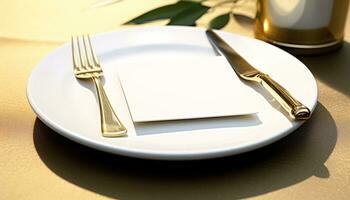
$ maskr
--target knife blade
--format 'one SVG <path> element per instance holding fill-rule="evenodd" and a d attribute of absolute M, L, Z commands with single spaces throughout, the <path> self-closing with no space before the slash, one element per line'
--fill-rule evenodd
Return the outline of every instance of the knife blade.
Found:
<path fill-rule="evenodd" d="M 292 96 L 287 90 L 278 83 L 272 79 L 269 75 L 262 72 L 255 68 L 250 64 L 240 55 L 231 47 L 218 35 L 212 30 L 206 30 L 206 34 L 210 41 L 225 57 L 230 64 L 233 69 L 240 78 L 247 81 L 251 81 L 260 83 L 280 104 L 289 115 L 292 119 L 299 120 L 305 120 L 311 118 L 311 113 L 309 109 L 299 101 Z"/>

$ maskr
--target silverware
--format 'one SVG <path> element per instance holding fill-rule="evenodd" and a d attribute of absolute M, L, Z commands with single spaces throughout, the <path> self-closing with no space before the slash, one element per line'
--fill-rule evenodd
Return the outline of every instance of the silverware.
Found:
<path fill-rule="evenodd" d="M 206 33 L 209 39 L 213 44 L 214 46 L 218 48 L 220 52 L 224 55 L 237 75 L 244 80 L 257 82 L 261 84 L 281 105 L 289 114 L 293 119 L 298 120 L 302 120 L 309 119 L 311 115 L 310 110 L 300 102 L 293 97 L 288 91 L 275 81 L 267 74 L 261 72 L 253 67 L 221 38 L 212 30 L 207 30 Z"/>
<path fill-rule="evenodd" d="M 86 35 L 87 36 L 76 37 L 72 37 L 71 41 L 74 70 L 75 77 L 79 79 L 88 79 L 93 81 L 95 86 L 99 104 L 100 111 L 101 125 L 101 129 L 103 137 L 117 137 L 126 136 L 127 130 L 118 118 L 113 109 L 110 103 L 104 90 L 100 78 L 104 75 L 91 44 L 90 37 Z"/>

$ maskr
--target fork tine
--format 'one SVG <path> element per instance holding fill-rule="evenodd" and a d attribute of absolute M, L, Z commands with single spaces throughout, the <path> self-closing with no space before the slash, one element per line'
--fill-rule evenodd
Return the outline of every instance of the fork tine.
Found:
<path fill-rule="evenodd" d="M 91 46 L 90 46 L 86 35 L 83 35 L 84 49 L 87 60 L 88 66 L 90 68 L 94 68 L 96 66 L 94 62 L 92 57 L 93 57 L 91 53 Z"/>
<path fill-rule="evenodd" d="M 77 50 L 76 41 L 76 37 L 75 39 L 72 35 L 71 40 L 71 47 L 72 53 L 73 67 L 77 69 L 81 68 L 81 64 L 79 59 L 77 58 L 80 56 L 77 56 Z"/>
<path fill-rule="evenodd" d="M 90 37 L 91 36 L 87 35 L 88 43 L 91 55 L 92 55 L 93 61 L 96 66 L 100 65 L 99 64 L 99 62 L 93 48 L 91 42 Z"/>
<path fill-rule="evenodd" d="M 86 69 L 87 69 L 87 60 L 85 50 L 83 38 L 78 36 L 77 39 L 78 52 L 81 65 L 81 68 Z"/>

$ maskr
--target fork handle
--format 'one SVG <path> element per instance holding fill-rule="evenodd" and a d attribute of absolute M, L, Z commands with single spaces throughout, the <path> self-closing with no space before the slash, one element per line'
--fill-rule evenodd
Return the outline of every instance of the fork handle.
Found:
<path fill-rule="evenodd" d="M 110 103 L 104 90 L 103 86 L 99 77 L 95 76 L 92 77 L 95 86 L 98 98 L 99 105 L 100 111 L 101 126 L 102 134 L 105 137 L 119 137 L 126 136 L 127 130 L 118 118 L 113 109 Z"/>

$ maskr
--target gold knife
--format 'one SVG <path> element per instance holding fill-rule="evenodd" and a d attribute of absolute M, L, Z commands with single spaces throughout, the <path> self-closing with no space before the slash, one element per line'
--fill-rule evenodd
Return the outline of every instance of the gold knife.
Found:
<path fill-rule="evenodd" d="M 232 48 L 219 36 L 215 32 L 211 30 L 207 30 L 206 33 L 209 39 L 212 43 L 226 58 L 237 75 L 244 80 L 257 82 L 261 84 L 281 105 L 288 113 L 293 119 L 298 120 L 302 120 L 309 119 L 311 115 L 310 110 L 304 105 L 293 97 L 288 91 L 275 81 L 267 74 L 261 72 L 255 68 L 251 65 Z"/>

